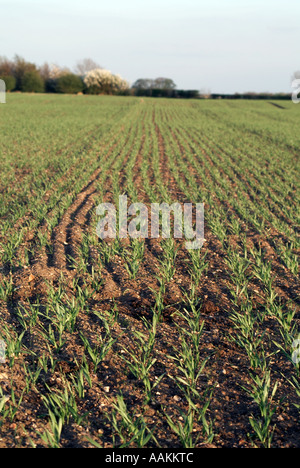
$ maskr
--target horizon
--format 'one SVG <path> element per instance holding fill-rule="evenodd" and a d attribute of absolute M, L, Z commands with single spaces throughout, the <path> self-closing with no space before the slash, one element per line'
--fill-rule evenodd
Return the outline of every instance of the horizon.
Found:
<path fill-rule="evenodd" d="M 125 3 L 115 0 L 104 6 L 93 0 L 88 0 L 83 6 L 79 0 L 44 1 L 42 5 L 36 0 L 0 1 L 6 22 L 1 26 L 0 39 L 0 55 L 11 59 L 17 54 L 40 67 L 46 62 L 68 67 L 73 71 L 77 63 L 84 58 L 90 58 L 115 74 L 119 74 L 132 85 L 138 78 L 154 78 L 161 76 L 173 79 L 178 89 L 209 90 L 212 94 L 257 93 L 291 93 L 291 75 L 300 68 L 297 47 L 300 37 L 300 26 L 296 23 L 300 7 L 296 0 L 289 0 L 283 5 L 279 0 L 265 1 L 263 6 L 257 0 L 249 1 L 228 0 L 225 4 L 219 0 L 214 0 L 209 3 L 192 0 L 186 0 L 182 11 L 182 2 L 166 0 L 159 2 L 155 0 L 149 5 L 141 5 L 135 0 Z"/>

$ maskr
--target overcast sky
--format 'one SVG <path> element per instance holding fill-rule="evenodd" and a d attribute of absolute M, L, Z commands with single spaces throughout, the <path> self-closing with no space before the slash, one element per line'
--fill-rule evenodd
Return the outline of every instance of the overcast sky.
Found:
<path fill-rule="evenodd" d="M 0 0 L 0 55 L 12 58 L 17 54 L 39 65 L 47 62 L 74 68 L 78 60 L 89 57 L 114 73 L 119 73 L 132 84 L 137 78 L 154 78 L 161 76 L 173 78 L 179 89 L 208 89 L 212 92 L 228 93 L 252 91 L 291 92 L 290 82 L 292 73 L 300 68 L 300 0 L 111 0 Z"/>

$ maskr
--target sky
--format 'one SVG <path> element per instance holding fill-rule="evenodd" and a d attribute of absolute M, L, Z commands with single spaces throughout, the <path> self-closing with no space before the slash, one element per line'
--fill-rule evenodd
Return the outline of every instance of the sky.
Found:
<path fill-rule="evenodd" d="M 74 69 L 78 60 L 90 58 L 113 73 L 118 73 L 132 84 L 138 78 L 168 77 L 173 79 L 179 89 L 208 90 L 213 93 L 256 92 L 291 92 L 291 76 L 296 70 L 300 70 L 300 0 L 106 0 L 0 0 L 0 55 L 11 59 L 17 54 L 38 65 L 48 62 Z"/>

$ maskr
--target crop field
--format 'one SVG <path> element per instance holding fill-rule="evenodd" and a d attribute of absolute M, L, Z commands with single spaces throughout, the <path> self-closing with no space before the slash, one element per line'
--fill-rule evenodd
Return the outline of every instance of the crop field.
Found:
<path fill-rule="evenodd" d="M 39 448 L 135 448 L 156 447 L 165 448 L 300 447 L 300 360 L 299 281 L 298 273 L 300 204 L 299 189 L 300 107 L 288 101 L 142 99 L 133 97 L 8 94 L 6 105 L 0 105 L 1 157 L 0 194 L 0 448 Z M 96 208 L 102 202 L 118 205 L 119 196 L 126 194 L 129 202 L 152 203 L 204 203 L 205 241 L 201 249 L 188 250 L 181 238 L 99 238 L 96 229 L 99 219 Z"/>

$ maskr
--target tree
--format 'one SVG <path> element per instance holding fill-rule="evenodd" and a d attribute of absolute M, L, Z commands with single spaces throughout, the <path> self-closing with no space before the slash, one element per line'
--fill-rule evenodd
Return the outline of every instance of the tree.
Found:
<path fill-rule="evenodd" d="M 70 73 L 71 74 L 66 74 L 59 77 L 56 82 L 56 90 L 59 94 L 60 93 L 76 94 L 83 91 L 84 85 L 82 79 L 77 75 Z"/>
<path fill-rule="evenodd" d="M 72 75 L 71 71 L 67 68 L 66 67 L 62 68 L 59 66 L 55 64 L 47 65 L 49 64 L 45 64 L 40 68 L 40 73 L 45 82 L 46 93 L 47 92 L 51 93 L 62 92 L 57 89 L 59 79 L 64 76 L 68 75 Z"/>
<path fill-rule="evenodd" d="M 176 85 L 172 79 L 168 78 L 164 78 L 160 77 L 155 79 L 143 78 L 136 80 L 132 87 L 134 95 L 138 96 L 159 97 L 175 97 L 175 91 Z"/>
<path fill-rule="evenodd" d="M 50 79 L 51 70 L 51 66 L 47 63 L 45 63 L 39 68 L 39 72 L 42 78 L 45 82 L 49 79 Z"/>
<path fill-rule="evenodd" d="M 42 93 L 45 91 L 45 87 L 44 82 L 42 78 L 36 70 L 31 70 L 33 71 L 26 71 L 22 77 L 20 85 L 20 88 L 22 92 L 27 92 Z"/>
<path fill-rule="evenodd" d="M 87 92 L 91 94 L 120 94 L 125 92 L 129 89 L 129 85 L 127 81 L 123 79 L 120 75 L 113 75 L 110 71 L 102 69 L 96 69 L 90 71 L 86 73 L 83 81 L 87 89 Z"/>
<path fill-rule="evenodd" d="M 133 89 L 144 90 L 151 90 L 155 89 L 172 90 L 176 88 L 176 85 L 172 79 L 168 78 L 158 77 L 160 78 L 153 79 L 145 78 L 141 78 L 135 81 L 135 82 L 132 86 Z"/>
<path fill-rule="evenodd" d="M 16 85 L 16 80 L 14 76 L 12 75 L 1 75 L 0 73 L 0 79 L 4 80 L 6 87 L 6 91 L 12 91 L 15 89 Z"/>
<path fill-rule="evenodd" d="M 136 80 L 135 82 L 132 86 L 133 89 L 144 90 L 146 90 L 153 89 L 154 85 L 154 80 L 146 78 L 146 79 L 141 78 L 141 79 Z"/>
<path fill-rule="evenodd" d="M 22 90 L 23 83 L 24 77 L 27 73 L 34 73 L 36 78 L 37 73 L 38 75 L 37 69 L 35 64 L 28 62 L 21 57 L 17 55 L 16 55 L 14 59 L 14 75 L 16 79 L 16 89 L 21 90 Z M 28 80 L 28 78 L 24 81 Z"/>
<path fill-rule="evenodd" d="M 172 79 L 168 78 L 159 77 L 154 80 L 154 83 L 153 88 L 156 89 L 168 90 L 172 90 L 176 88 L 176 85 Z"/>
<path fill-rule="evenodd" d="M 75 73 L 81 76 L 83 76 L 87 73 L 93 70 L 97 69 L 101 69 L 103 68 L 91 59 L 90 58 L 86 58 L 78 62 L 75 68 Z"/>
<path fill-rule="evenodd" d="M 0 75 L 3 76 L 13 76 L 14 74 L 14 63 L 6 58 L 7 57 L 0 57 Z"/>

